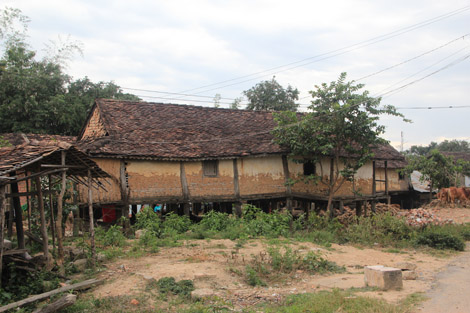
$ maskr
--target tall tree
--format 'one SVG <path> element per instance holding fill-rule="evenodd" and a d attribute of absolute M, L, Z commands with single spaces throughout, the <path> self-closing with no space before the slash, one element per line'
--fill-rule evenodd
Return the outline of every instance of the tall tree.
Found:
<path fill-rule="evenodd" d="M 320 183 L 326 187 L 328 198 L 328 208 L 332 215 L 332 201 L 334 195 L 346 181 L 351 181 L 358 169 L 373 157 L 373 148 L 386 143 L 386 141 L 379 136 L 384 133 L 385 127 L 378 124 L 379 115 L 386 114 L 402 117 L 393 106 L 379 106 L 381 99 L 370 97 L 368 91 L 358 92 L 363 88 L 363 84 L 355 84 L 354 81 L 346 82 L 346 73 L 342 73 L 337 81 L 333 81 L 329 84 L 324 83 L 320 86 L 315 86 L 315 90 L 310 92 L 313 98 L 312 104 L 309 108 L 310 112 L 300 115 L 294 112 L 283 112 L 276 115 L 278 126 L 274 132 L 277 143 L 288 148 L 293 159 L 303 163 L 310 162 L 320 165 L 319 172 L 309 175 L 304 180 Z M 328 169 L 321 168 L 322 161 L 326 158 L 330 160 L 330 165 Z"/>
<path fill-rule="evenodd" d="M 78 133 L 95 98 L 99 97 L 138 100 L 138 97 L 123 93 L 120 87 L 111 82 L 92 83 L 87 77 L 74 81 L 64 71 L 65 63 L 75 51 L 80 52 L 79 44 L 68 41 L 61 43 L 61 48 L 55 47 L 49 47 L 52 53 L 41 59 L 36 59 L 36 52 L 30 49 L 26 39 L 27 24 L 30 20 L 17 9 L 10 9 L 0 10 L 0 39 L 3 55 L 0 61 L 0 132 L 17 132 L 74 135 Z"/>
<path fill-rule="evenodd" d="M 267 111 L 296 111 L 299 105 L 294 101 L 298 100 L 299 91 L 289 85 L 287 88 L 283 88 L 273 77 L 272 80 L 259 83 L 250 89 L 243 92 L 243 94 L 247 97 L 249 102 L 246 109 L 250 110 Z"/>

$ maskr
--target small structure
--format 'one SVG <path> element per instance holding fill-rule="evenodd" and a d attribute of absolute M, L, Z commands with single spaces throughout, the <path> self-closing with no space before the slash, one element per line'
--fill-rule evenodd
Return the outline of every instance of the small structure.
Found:
<path fill-rule="evenodd" d="M 107 192 L 99 195 L 98 202 L 109 207 L 121 208 L 125 213 L 130 205 L 164 203 L 169 207 L 176 208 L 182 203 L 184 213 L 189 214 L 191 209 L 194 215 L 207 204 L 226 212 L 232 212 L 232 205 L 238 215 L 242 203 L 253 203 L 267 212 L 285 206 L 305 209 L 325 206 L 328 198 L 322 185 L 300 183 L 300 177 L 314 173 L 328 178 L 331 160 L 327 157 L 317 164 L 297 163 L 287 157 L 289 151 L 274 142 L 272 131 L 277 125 L 271 112 L 223 109 L 182 105 L 97 99 L 78 137 L 79 146 L 102 168 L 112 176 L 112 184 Z M 340 207 L 347 202 L 362 206 L 364 201 L 390 201 L 392 197 L 408 194 L 409 183 L 395 171 L 406 164 L 403 156 L 390 145 L 383 145 L 375 148 L 375 157 L 358 171 L 353 181 L 345 183 L 334 196 L 335 204 Z M 291 181 L 297 179 L 298 183 L 291 185 Z"/>
<path fill-rule="evenodd" d="M 25 249 L 23 226 L 22 210 L 20 204 L 19 197 L 36 197 L 40 213 L 41 225 L 41 231 L 44 257 L 49 261 L 48 238 L 44 208 L 44 197 L 45 191 L 42 185 L 42 177 L 49 177 L 49 184 L 52 177 L 58 177 L 62 185 L 58 200 L 57 232 L 59 259 L 63 256 L 61 221 L 62 221 L 62 205 L 66 186 L 65 182 L 67 178 L 78 184 L 85 186 L 87 190 L 89 207 L 92 208 L 92 189 L 104 189 L 103 182 L 110 176 L 101 169 L 86 155 L 70 143 L 59 140 L 53 136 L 43 136 L 31 135 L 33 136 L 5 134 L 1 136 L 7 143 L 0 147 L 0 273 L 2 262 L 6 199 L 12 197 L 18 242 L 18 249 Z M 30 187 L 34 181 L 34 189 L 19 193 L 18 184 L 24 182 Z M 93 232 L 93 214 L 90 210 L 90 231 Z M 50 228 L 55 229 L 53 220 Z M 10 144 L 9 137 L 15 145 Z M 51 187 L 47 192 L 51 193 Z"/>
<path fill-rule="evenodd" d="M 382 290 L 391 290 L 393 289 L 398 290 L 403 288 L 402 275 L 401 269 L 390 267 L 385 267 L 382 265 L 377 265 L 373 266 L 367 266 L 364 268 L 364 272 L 365 286 L 376 287 Z"/>

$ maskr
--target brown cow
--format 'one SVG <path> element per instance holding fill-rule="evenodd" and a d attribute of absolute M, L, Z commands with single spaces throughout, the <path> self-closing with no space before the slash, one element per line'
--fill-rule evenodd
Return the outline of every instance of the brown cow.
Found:
<path fill-rule="evenodd" d="M 448 192 L 448 188 L 441 188 L 439 192 L 437 193 L 437 197 L 441 203 L 441 204 L 445 204 L 449 202 Z"/>
<path fill-rule="evenodd" d="M 452 205 L 453 207 L 457 200 L 460 204 L 462 204 L 468 200 L 464 188 L 450 187 L 448 189 L 447 195 L 448 193 L 448 200 Z"/>

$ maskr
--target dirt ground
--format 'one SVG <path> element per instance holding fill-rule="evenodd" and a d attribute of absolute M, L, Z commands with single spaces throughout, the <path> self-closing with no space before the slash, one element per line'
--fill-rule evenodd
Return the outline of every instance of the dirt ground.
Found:
<path fill-rule="evenodd" d="M 363 267 L 369 265 L 393 266 L 399 262 L 410 262 L 416 265 L 417 280 L 403 280 L 403 289 L 398 291 L 363 291 L 363 295 L 381 298 L 393 304 L 416 292 L 426 292 L 432 287 L 435 276 L 456 258 L 459 254 L 434 255 L 410 249 L 395 250 L 377 247 L 363 249 L 345 245 L 333 245 L 327 248 L 310 243 L 289 243 L 291 248 L 300 252 L 318 251 L 327 259 L 345 267 L 347 272 L 341 274 L 313 275 L 300 271 L 279 281 L 270 284 L 266 287 L 250 287 L 236 271 L 243 271 L 246 265 L 253 257 L 264 253 L 269 244 L 267 240 L 249 240 L 240 248 L 236 246 L 237 242 L 229 240 L 191 240 L 178 247 L 161 248 L 160 252 L 150 256 L 122 259 L 106 264 L 106 270 L 99 275 L 105 280 L 104 284 L 96 288 L 93 292 L 96 297 L 104 297 L 126 295 L 137 295 L 144 289 L 149 279 L 153 278 L 157 280 L 163 277 L 173 277 L 177 280 L 189 279 L 194 281 L 195 288 L 203 294 L 217 296 L 229 301 L 237 308 L 241 308 L 265 301 L 276 302 L 288 294 L 295 294 L 335 288 L 364 288 Z M 451 209 L 435 208 L 432 212 L 443 218 L 452 218 L 456 222 L 470 222 L 470 209 Z"/>

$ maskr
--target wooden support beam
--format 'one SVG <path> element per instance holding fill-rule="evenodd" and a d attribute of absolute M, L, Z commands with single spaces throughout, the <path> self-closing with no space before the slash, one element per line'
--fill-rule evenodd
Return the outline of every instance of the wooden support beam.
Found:
<path fill-rule="evenodd" d="M 237 217 L 241 217 L 242 215 L 242 209 L 240 193 L 239 180 L 238 164 L 238 160 L 237 159 L 233 159 L 233 165 L 234 181 L 233 180 L 234 187 L 234 194 L 236 201 L 234 206 L 235 208 L 235 213 Z"/>
<path fill-rule="evenodd" d="M 49 202 L 50 216 L 51 222 L 50 226 L 51 230 L 52 240 L 53 253 L 55 254 L 55 226 L 54 211 L 53 198 L 51 193 L 49 193 Z M 53 186 L 52 185 L 52 179 L 51 175 L 48 175 L 48 179 L 49 191 L 52 191 Z"/>
<path fill-rule="evenodd" d="M 292 202 L 292 189 L 290 183 L 290 174 L 288 166 L 288 160 L 286 155 L 282 155 L 282 160 L 284 175 L 284 182 L 285 180 L 287 198 L 286 199 L 286 206 L 291 215 L 292 215 L 292 209 L 293 211 Z"/>
<path fill-rule="evenodd" d="M 63 206 L 64 198 L 66 190 L 66 172 L 65 169 L 62 173 L 61 182 L 61 189 L 57 201 L 57 218 L 56 225 L 57 235 L 58 253 L 57 262 L 60 268 L 61 274 L 65 274 L 64 261 L 63 235 L 62 225 L 63 213 Z M 61 163 L 63 166 L 66 162 L 66 152 L 64 149 L 61 153 Z"/>
<path fill-rule="evenodd" d="M 95 241 L 94 220 L 93 206 L 92 187 L 92 181 L 93 183 L 91 171 L 92 170 L 88 169 L 88 207 L 89 211 L 90 237 L 90 241 L 92 256 L 92 265 L 95 266 L 96 262 L 96 254 Z"/>
<path fill-rule="evenodd" d="M 4 236 L 5 212 L 6 204 L 6 200 L 5 196 L 6 186 L 2 184 L 0 184 L 0 277 L 2 277 L 3 252 Z"/>
<path fill-rule="evenodd" d="M 18 248 L 20 249 L 24 249 L 25 247 L 25 242 L 23 226 L 22 210 L 20 201 L 19 197 L 13 197 L 13 205 L 15 213 L 16 229 L 17 234 Z M 14 193 L 18 193 L 18 184 L 16 183 L 12 183 L 11 186 L 11 192 Z M 16 175 L 15 171 L 10 173 L 11 177 Z"/>
<path fill-rule="evenodd" d="M 72 169 L 87 169 L 88 167 L 80 165 L 69 165 L 61 164 L 63 165 L 47 164 L 41 164 L 41 167 L 46 168 L 50 168 L 65 169 L 63 168 Z M 65 152 L 64 150 L 61 152 Z"/>
<path fill-rule="evenodd" d="M 72 305 L 76 302 L 77 296 L 73 294 L 67 294 L 63 296 L 58 300 L 39 309 L 34 311 L 33 313 L 52 313 L 57 312 L 63 309 Z"/>
<path fill-rule="evenodd" d="M 38 192 L 38 202 L 40 214 L 41 224 L 41 229 L 40 227 L 42 238 L 43 249 L 44 257 L 46 258 L 46 262 L 49 266 L 49 261 L 50 261 L 49 257 L 48 246 L 48 236 L 46 226 L 46 221 L 44 207 L 43 194 L 42 194 L 40 178 L 39 176 L 35 176 L 35 182 L 36 188 Z"/>

